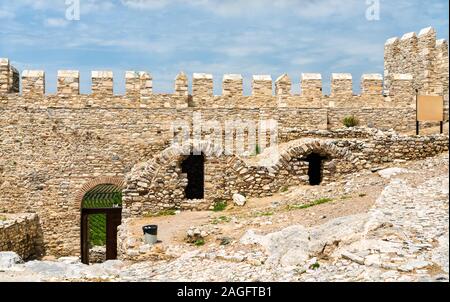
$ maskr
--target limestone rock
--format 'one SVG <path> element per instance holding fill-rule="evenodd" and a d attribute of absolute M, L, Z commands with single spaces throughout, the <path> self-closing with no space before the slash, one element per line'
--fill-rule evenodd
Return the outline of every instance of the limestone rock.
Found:
<path fill-rule="evenodd" d="M 61 262 L 69 264 L 74 264 L 79 263 L 81 262 L 79 257 L 74 256 L 72 257 L 62 257 L 58 258 L 58 262 Z"/>
<path fill-rule="evenodd" d="M 240 194 L 235 193 L 234 195 L 233 193 L 233 200 L 234 204 L 235 204 L 239 206 L 244 206 L 246 202 L 246 197 Z"/>
<path fill-rule="evenodd" d="M 389 168 L 378 171 L 378 174 L 382 177 L 388 179 L 398 174 L 406 173 L 410 172 L 407 170 L 402 168 L 392 167 L 394 168 Z"/>
<path fill-rule="evenodd" d="M 364 214 L 356 215 L 338 218 L 317 227 L 309 228 L 299 225 L 290 226 L 278 232 L 271 233 L 266 235 L 258 235 L 252 229 L 246 232 L 240 241 L 243 244 L 258 244 L 264 247 L 269 255 L 268 259 L 268 263 L 279 264 L 286 266 L 304 265 L 307 260 L 323 252 L 329 246 L 333 246 L 334 242 L 347 241 L 358 237 L 358 233 L 362 232 L 364 223 L 367 216 Z"/>
<path fill-rule="evenodd" d="M 0 252 L 0 271 L 9 269 L 15 265 L 23 262 L 19 255 L 14 252 Z"/>
<path fill-rule="evenodd" d="M 432 255 L 432 260 L 441 267 L 444 272 L 449 273 L 449 234 L 448 232 L 442 236 L 438 239 L 439 245 L 433 252 Z"/>

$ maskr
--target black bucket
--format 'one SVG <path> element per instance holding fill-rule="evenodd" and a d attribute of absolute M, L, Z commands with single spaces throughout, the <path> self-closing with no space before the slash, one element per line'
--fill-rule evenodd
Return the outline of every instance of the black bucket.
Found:
<path fill-rule="evenodd" d="M 143 226 L 143 229 L 144 235 L 146 234 L 153 235 L 157 235 L 157 231 L 158 227 L 157 225 L 145 225 L 147 226 Z"/>

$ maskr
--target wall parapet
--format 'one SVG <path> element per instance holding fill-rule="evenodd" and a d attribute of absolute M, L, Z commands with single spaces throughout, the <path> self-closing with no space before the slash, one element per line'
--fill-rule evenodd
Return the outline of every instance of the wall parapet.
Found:
<path fill-rule="evenodd" d="M 361 94 L 364 95 L 381 95 L 383 92 L 383 76 L 380 74 L 363 74 L 361 78 Z"/>
<path fill-rule="evenodd" d="M 352 75 L 349 73 L 333 73 L 331 77 L 331 96 L 334 97 L 338 96 L 341 97 L 348 97 L 353 95 L 353 88 Z"/>
<path fill-rule="evenodd" d="M 24 70 L 22 73 L 22 93 L 24 97 L 32 98 L 37 97 L 43 97 L 45 94 L 45 72 L 41 70 Z"/>
<path fill-rule="evenodd" d="M 277 97 L 277 103 L 279 107 L 287 107 L 286 100 L 291 96 L 291 92 L 292 84 L 291 80 L 287 74 L 282 75 L 276 79 L 275 86 L 275 93 Z"/>
<path fill-rule="evenodd" d="M 152 77 L 150 73 L 143 71 L 135 72 L 137 71 L 125 71 L 125 78 L 126 96 L 137 98 L 143 98 L 148 97 L 152 94 L 153 84 Z"/>
<path fill-rule="evenodd" d="M 415 96 L 416 94 L 414 84 L 414 76 L 409 73 L 405 74 L 397 73 L 393 73 L 391 80 L 390 95 L 394 101 L 394 102 L 406 104 L 415 104 Z"/>
<path fill-rule="evenodd" d="M 252 95 L 255 96 L 272 96 L 273 92 L 272 89 L 272 77 L 269 75 L 254 75 L 252 78 Z"/>
<path fill-rule="evenodd" d="M 436 31 L 431 26 L 420 30 L 418 34 L 412 32 L 404 34 L 401 39 L 395 38 L 388 39 L 385 44 L 384 67 L 385 82 L 384 85 L 385 94 L 391 95 L 392 77 L 393 74 L 411 74 L 413 78 L 412 83 L 413 89 L 418 90 L 420 94 L 439 95 L 443 95 L 448 100 L 448 47 L 445 48 L 446 40 L 436 40 Z"/>
<path fill-rule="evenodd" d="M 323 96 L 322 87 L 322 75 L 319 73 L 302 73 L 301 76 L 301 92 L 302 96 L 303 96 L 314 99 L 320 98 Z"/>
<path fill-rule="evenodd" d="M 111 71 L 92 71 L 91 75 L 92 79 L 92 94 L 95 96 L 112 96 L 113 94 L 113 72 Z"/>
<path fill-rule="evenodd" d="M 213 75 L 204 73 L 193 73 L 192 92 L 192 104 L 191 102 L 192 107 L 207 107 L 211 105 L 211 101 L 214 95 L 213 90 Z"/>
<path fill-rule="evenodd" d="M 15 93 L 19 92 L 20 88 L 19 71 L 15 67 L 11 65 L 8 58 L 0 58 L 0 94 Z"/>
<path fill-rule="evenodd" d="M 180 72 L 175 79 L 175 88 L 174 86 L 175 95 L 179 96 L 183 96 L 188 97 L 189 94 L 188 87 L 189 84 L 187 75 L 183 72 Z"/>
<path fill-rule="evenodd" d="M 225 96 L 230 97 L 243 96 L 243 78 L 241 74 L 226 74 L 223 76 L 222 91 L 222 95 Z"/>
<path fill-rule="evenodd" d="M 278 106 L 301 107 L 312 101 L 325 100 L 327 96 L 322 93 L 322 75 L 318 73 L 302 73 L 300 79 L 301 94 L 297 95 L 292 93 L 292 81 L 287 74 L 280 75 L 275 82 L 275 92 L 272 92 L 272 79 L 270 75 L 260 75 L 253 76 L 251 96 L 243 95 L 243 77 L 239 74 L 227 74 L 223 75 L 222 95 L 214 95 L 213 86 L 213 76 L 209 74 L 200 74 L 196 73 L 193 77 L 192 90 L 192 100 L 189 104 L 190 107 L 214 108 L 221 107 L 246 107 L 239 99 L 251 97 L 257 101 L 252 105 L 259 107 L 274 107 Z M 164 95 L 164 97 L 176 99 L 180 97 L 189 98 L 189 83 L 188 76 L 184 73 L 178 74 L 175 80 L 174 94 L 153 94 L 153 79 L 150 73 L 144 72 L 127 71 L 125 75 L 126 87 L 125 95 L 113 95 L 113 73 L 109 71 L 92 71 L 92 94 L 80 94 L 80 72 L 75 70 L 59 70 L 57 77 L 57 94 L 46 94 L 45 87 L 45 72 L 40 70 L 24 70 L 22 74 L 22 97 L 43 96 L 50 98 L 59 97 L 63 99 L 70 98 L 74 99 L 79 98 L 91 97 L 94 103 L 103 98 L 124 98 L 123 106 L 127 106 L 130 100 L 145 103 L 149 103 L 150 107 L 156 107 L 160 103 L 151 104 L 152 99 Z M 353 94 L 353 76 L 348 73 L 333 73 L 331 77 L 331 92 L 329 96 L 340 103 L 352 100 L 360 96 L 382 96 L 383 78 L 382 74 L 363 74 L 360 81 L 361 89 L 360 95 Z M 436 70 L 440 78 L 439 86 L 435 90 L 448 95 L 448 67 L 446 63 L 448 59 L 448 44 L 442 39 L 438 44 L 440 50 L 439 54 L 442 62 Z M 404 96 L 412 91 L 409 86 L 404 92 L 398 87 L 398 81 L 410 80 L 414 89 L 414 75 L 410 73 L 389 73 L 384 82 L 389 81 L 388 96 L 399 95 Z M 0 93 L 0 97 L 7 99 L 9 94 L 18 97 L 11 91 Z M 10 71 L 4 78 L 4 90 L 8 87 Z M 224 103 L 217 99 L 226 98 L 231 100 Z M 42 102 L 39 100 L 32 100 L 27 103 Z M 66 101 L 60 100 L 61 105 Z M 179 101 L 169 102 L 164 103 L 176 103 Z"/>

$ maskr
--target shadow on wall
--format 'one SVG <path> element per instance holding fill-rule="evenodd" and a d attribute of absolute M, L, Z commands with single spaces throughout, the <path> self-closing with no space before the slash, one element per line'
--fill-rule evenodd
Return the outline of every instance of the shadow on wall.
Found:
<path fill-rule="evenodd" d="M 324 161 L 330 159 L 326 156 L 324 156 L 318 153 L 313 152 L 307 156 L 306 160 L 308 163 L 308 170 L 309 184 L 313 186 L 315 186 L 320 185 L 323 179 Z"/>
<path fill-rule="evenodd" d="M 190 155 L 181 162 L 182 173 L 187 174 L 188 183 L 185 189 L 185 195 L 186 199 L 204 199 L 204 173 L 205 157 L 203 153 L 200 155 Z"/>
<path fill-rule="evenodd" d="M 45 256 L 46 256 L 46 252 L 44 244 L 44 232 L 41 225 L 39 217 L 37 217 L 37 228 L 36 237 L 34 241 L 34 253 L 29 257 L 31 258 L 25 260 L 29 260 L 36 259 L 40 259 Z"/>

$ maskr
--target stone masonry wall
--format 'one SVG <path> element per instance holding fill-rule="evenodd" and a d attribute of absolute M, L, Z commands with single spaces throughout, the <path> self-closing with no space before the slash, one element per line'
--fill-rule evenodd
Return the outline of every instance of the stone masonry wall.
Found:
<path fill-rule="evenodd" d="M 436 40 L 436 31 L 430 27 L 421 30 L 417 36 L 414 32 L 404 34 L 400 40 L 396 37 L 387 40 L 385 47 L 384 69 L 385 83 L 385 92 L 389 94 L 392 83 L 392 78 L 394 74 L 411 74 L 413 85 L 413 90 L 418 89 L 420 94 L 443 95 L 448 99 L 448 47 L 445 40 Z"/>
<path fill-rule="evenodd" d="M 327 158 L 322 173 L 324 182 L 335 181 L 342 175 L 366 168 L 370 168 L 399 159 L 406 160 L 414 160 L 436 155 L 448 150 L 448 136 L 442 135 L 423 137 L 398 136 L 394 133 L 386 133 L 368 129 L 366 138 L 342 139 L 324 139 L 319 137 L 302 139 L 290 143 L 288 147 L 279 149 L 279 157 L 274 159 L 272 163 L 262 166 L 264 154 L 253 158 L 234 156 L 217 156 L 220 147 L 215 146 L 211 141 L 192 142 L 188 145 L 170 147 L 151 160 L 138 165 L 127 175 L 123 199 L 123 217 L 136 217 L 169 209 L 191 209 L 202 210 L 207 209 L 218 200 L 230 200 L 233 193 L 239 193 L 249 197 L 260 197 L 269 196 L 279 191 L 282 187 L 303 184 L 308 184 L 308 164 L 305 160 L 309 154 L 316 153 Z M 187 183 L 185 175 L 181 173 L 181 165 L 185 148 L 189 150 L 199 150 L 206 155 L 205 168 L 205 199 L 200 203 L 184 201 L 183 190 Z"/>
<path fill-rule="evenodd" d="M 280 143 L 304 137 L 307 130 L 316 130 L 325 131 L 328 127 L 341 128 L 341 117 L 354 112 L 364 112 L 364 116 L 358 115 L 363 122 L 376 121 L 378 126 L 389 129 L 394 121 L 398 122 L 405 118 L 413 118 L 414 109 L 392 110 L 392 115 L 386 114 L 386 121 L 376 119 L 380 114 L 390 112 L 383 108 L 362 110 L 339 108 L 331 109 L 299 108 L 231 109 L 223 108 L 219 109 L 201 110 L 190 108 L 149 108 L 145 109 L 125 108 L 33 108 L 21 107 L 5 108 L 0 106 L 0 200 L 0 212 L 18 213 L 23 212 L 35 212 L 39 214 L 45 237 L 45 247 L 48 252 L 58 255 L 78 254 L 80 207 L 76 198 L 83 186 L 90 181 L 102 177 L 117 177 L 122 178 L 137 164 L 151 159 L 170 145 L 172 136 L 171 127 L 173 120 L 179 119 L 191 123 L 193 112 L 201 111 L 202 119 L 209 121 L 213 120 L 223 122 L 228 119 L 255 120 L 273 118 L 279 122 L 278 137 Z M 210 161 L 209 167 L 216 171 L 211 192 L 221 190 L 223 175 L 227 173 L 221 161 L 217 162 Z M 199 205 L 185 204 L 180 200 L 180 207 L 187 209 Z M 176 167 L 167 164 L 167 171 L 175 171 Z M 203 208 L 210 204 L 202 204 Z M 411 123 L 412 130 L 415 123 Z"/>
<path fill-rule="evenodd" d="M 42 231 L 40 227 L 39 219 L 37 214 L 16 214 L 10 215 L 0 214 L 0 251 L 12 251 L 17 253 L 22 259 L 26 260 L 40 258 L 43 254 L 43 250 Z"/>
<path fill-rule="evenodd" d="M 224 75 L 222 95 L 214 95 L 212 74 L 195 74 L 192 78 L 192 95 L 189 94 L 189 77 L 182 71 L 174 80 L 174 94 L 154 94 L 152 76 L 146 72 L 127 71 L 125 95 L 114 95 L 112 72 L 92 71 L 92 94 L 79 94 L 80 73 L 75 70 L 58 71 L 56 94 L 45 93 L 45 72 L 37 70 L 22 71 L 22 92 L 19 94 L 19 74 L 8 59 L 0 59 L 0 212 L 16 213 L 31 212 L 39 215 L 44 236 L 44 250 L 55 255 L 79 255 L 79 235 L 80 206 L 78 196 L 86 184 L 96 180 L 112 177 L 123 179 L 132 171 L 159 156 L 172 143 L 172 132 L 181 131 L 173 127 L 173 121 L 180 121 L 192 129 L 194 112 L 201 113 L 202 119 L 223 125 L 229 120 L 247 121 L 274 120 L 278 122 L 278 142 L 287 142 L 303 138 L 340 139 L 327 145 L 330 149 L 316 149 L 334 155 L 325 165 L 324 176 L 327 181 L 354 167 L 355 162 L 344 156 L 341 161 L 335 153 L 344 148 L 355 155 L 355 160 L 363 166 L 365 159 L 356 155 L 369 156 L 371 163 L 376 163 L 378 156 L 391 160 L 397 158 L 412 158 L 414 154 L 430 156 L 445 149 L 449 137 L 422 138 L 386 138 L 367 148 L 376 137 L 341 129 L 344 117 L 353 115 L 359 119 L 362 126 L 411 132 L 415 127 L 414 85 L 420 85 L 436 92 L 440 89 L 448 96 L 448 49 L 446 41 L 435 42 L 435 61 L 428 51 L 420 52 L 424 45 L 433 45 L 433 30 L 424 30 L 417 37 L 418 54 L 410 55 L 415 48 L 414 35 L 407 35 L 401 44 L 397 38 L 386 44 L 385 92 L 381 88 L 382 77 L 374 74 L 364 75 L 361 80 L 362 92 L 357 96 L 352 90 L 352 76 L 348 74 L 336 74 L 332 76 L 332 94 L 327 96 L 322 93 L 322 74 L 302 74 L 300 83 L 291 83 L 294 78 L 284 74 L 273 83 L 271 76 L 253 76 L 252 95 L 244 95 L 242 89 L 244 79 L 239 75 Z M 234 192 L 247 192 L 252 196 L 265 196 L 274 192 L 282 185 L 304 183 L 305 165 L 300 152 L 291 160 L 283 160 L 279 170 L 269 171 L 231 156 L 224 159 L 207 158 L 206 200 L 202 201 L 185 201 L 181 189 L 186 181 L 179 168 L 179 158 L 161 167 L 158 182 L 147 181 L 146 186 L 158 186 L 153 191 L 162 194 L 142 201 L 132 200 L 128 208 L 128 215 L 170 207 L 186 209 L 208 208 L 216 198 L 228 198 Z M 403 68 L 405 58 L 418 58 L 418 72 L 411 67 Z M 301 94 L 292 94 L 292 85 L 301 85 Z M 203 140 L 212 129 L 203 129 Z M 248 129 L 244 129 L 243 133 L 235 136 L 248 135 Z M 129 190 L 140 198 L 145 195 Z M 386 146 L 393 150 L 383 153 Z M 148 187 L 143 186 L 142 192 L 148 191 Z M 168 195 L 171 202 L 163 201 Z M 445 114 L 448 120 L 448 103 Z"/>

